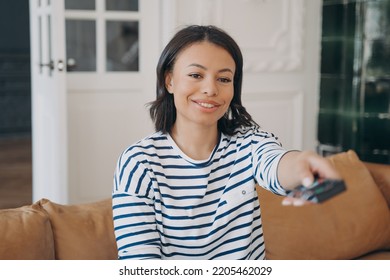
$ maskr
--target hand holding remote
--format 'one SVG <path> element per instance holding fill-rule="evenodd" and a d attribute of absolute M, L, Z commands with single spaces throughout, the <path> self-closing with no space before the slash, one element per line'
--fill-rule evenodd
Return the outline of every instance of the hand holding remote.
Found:
<path fill-rule="evenodd" d="M 288 193 L 287 197 L 298 199 L 314 203 L 321 203 L 325 201 L 346 190 L 345 184 L 343 180 L 329 179 L 316 178 L 312 185 L 308 187 L 301 185 L 297 187 Z"/>

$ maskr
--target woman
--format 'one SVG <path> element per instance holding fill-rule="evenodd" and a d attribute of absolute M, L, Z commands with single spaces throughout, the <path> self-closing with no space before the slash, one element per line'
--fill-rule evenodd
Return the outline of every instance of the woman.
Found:
<path fill-rule="evenodd" d="M 289 190 L 301 184 L 310 185 L 315 175 L 325 178 L 339 178 L 328 161 L 312 152 L 286 151 L 272 134 L 261 130 L 242 105 L 241 98 L 242 72 L 243 61 L 241 52 L 235 41 L 222 30 L 212 26 L 189 26 L 179 31 L 163 50 L 157 68 L 157 99 L 150 104 L 150 113 L 157 131 L 126 149 L 119 158 L 114 180 L 113 195 L 113 207 L 114 223 L 119 259 L 265 259 L 265 251 L 259 203 L 255 187 L 258 184 L 279 195 L 286 195 Z M 291 200 L 284 201 L 291 204 Z"/>

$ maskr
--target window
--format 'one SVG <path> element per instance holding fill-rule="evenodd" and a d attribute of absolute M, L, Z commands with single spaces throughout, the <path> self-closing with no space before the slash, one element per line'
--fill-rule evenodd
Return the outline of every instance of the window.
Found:
<path fill-rule="evenodd" d="M 139 72 L 139 9 L 138 0 L 65 0 L 66 38 L 67 72 Z"/>

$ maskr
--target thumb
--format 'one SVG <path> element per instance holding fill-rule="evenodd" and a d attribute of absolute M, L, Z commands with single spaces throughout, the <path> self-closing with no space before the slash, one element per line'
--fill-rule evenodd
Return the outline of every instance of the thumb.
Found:
<path fill-rule="evenodd" d="M 302 181 L 302 185 L 306 187 L 310 187 L 314 182 L 315 178 L 312 173 L 308 173 L 303 177 Z"/>

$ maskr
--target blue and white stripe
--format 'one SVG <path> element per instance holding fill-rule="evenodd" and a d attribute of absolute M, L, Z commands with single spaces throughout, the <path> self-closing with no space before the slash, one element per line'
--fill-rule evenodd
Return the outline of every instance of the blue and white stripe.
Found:
<path fill-rule="evenodd" d="M 277 194 L 286 195 L 285 191 L 280 185 L 277 179 L 277 165 L 285 151 L 277 140 L 272 134 L 256 129 L 245 128 L 239 131 L 233 136 L 221 135 L 219 142 L 208 160 L 200 161 L 190 159 L 179 149 L 169 135 L 156 133 L 140 141 L 126 149 L 119 158 L 114 178 L 113 197 L 113 212 L 115 232 L 118 248 L 119 259 L 146 259 L 150 258 L 173 259 L 264 259 L 265 251 L 259 203 L 255 187 L 257 183 Z"/>

